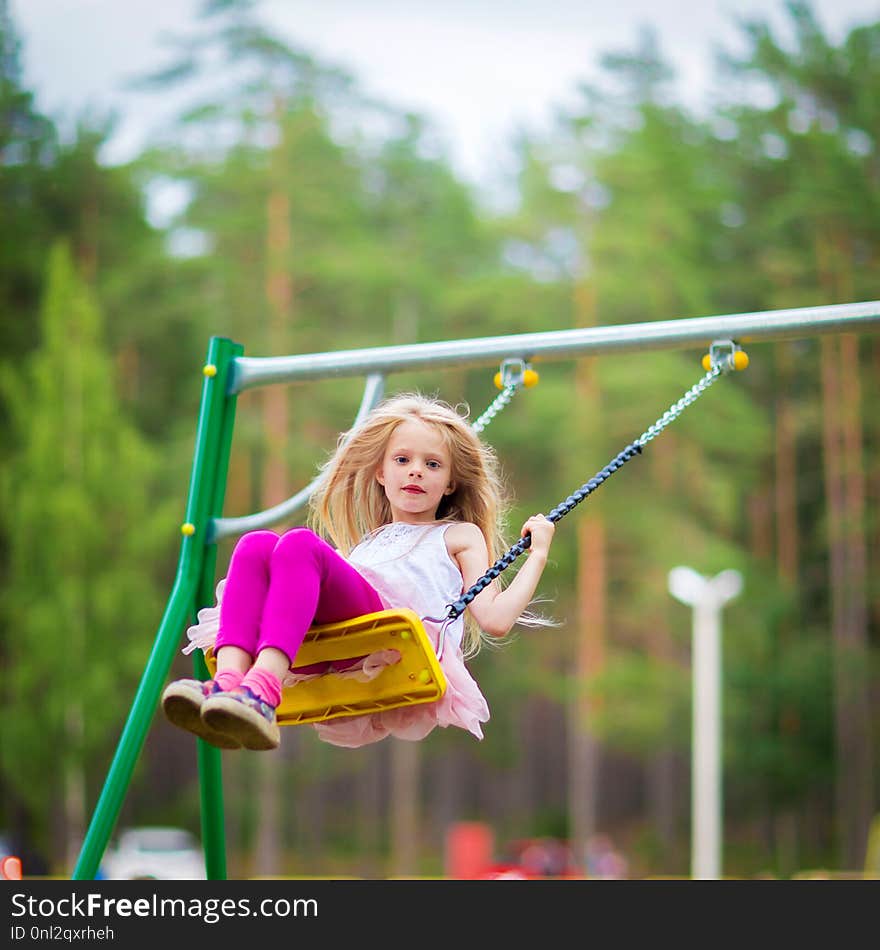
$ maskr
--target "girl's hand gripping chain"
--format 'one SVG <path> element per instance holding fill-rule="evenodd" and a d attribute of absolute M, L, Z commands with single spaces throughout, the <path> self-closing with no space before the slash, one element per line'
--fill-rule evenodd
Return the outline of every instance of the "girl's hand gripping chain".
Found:
<path fill-rule="evenodd" d="M 531 536 L 531 542 L 528 549 L 530 557 L 537 555 L 545 561 L 548 556 L 550 547 L 555 531 L 555 524 L 548 519 L 542 514 L 538 514 L 529 518 L 524 524 L 521 531 L 521 537 Z"/>

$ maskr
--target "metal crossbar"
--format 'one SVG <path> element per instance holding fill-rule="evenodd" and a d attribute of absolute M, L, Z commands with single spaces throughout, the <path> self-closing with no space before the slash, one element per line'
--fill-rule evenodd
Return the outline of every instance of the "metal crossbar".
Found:
<path fill-rule="evenodd" d="M 529 362 L 569 359 L 590 355 L 707 346 L 715 339 L 735 339 L 744 345 L 755 342 L 811 337 L 829 333 L 877 331 L 880 327 L 880 301 L 876 301 L 707 317 L 688 318 L 623 325 L 615 325 L 546 332 L 277 357 L 237 357 L 228 384 L 230 394 L 274 382 L 331 378 L 455 366 L 486 366 L 505 358 L 517 357 Z"/>

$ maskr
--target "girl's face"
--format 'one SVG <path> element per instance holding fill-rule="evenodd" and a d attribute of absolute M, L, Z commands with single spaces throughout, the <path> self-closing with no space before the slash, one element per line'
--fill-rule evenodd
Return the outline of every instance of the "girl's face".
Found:
<path fill-rule="evenodd" d="M 433 427 L 418 420 L 408 420 L 399 424 L 393 431 L 376 474 L 377 481 L 382 485 L 392 510 L 393 520 L 411 523 L 427 523 L 435 520 L 437 509 L 443 497 L 451 493 L 455 487 L 452 481 L 450 453 L 440 433 Z"/>

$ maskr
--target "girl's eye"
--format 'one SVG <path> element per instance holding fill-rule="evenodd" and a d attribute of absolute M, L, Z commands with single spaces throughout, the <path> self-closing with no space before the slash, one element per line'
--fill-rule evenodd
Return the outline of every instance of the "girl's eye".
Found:
<path fill-rule="evenodd" d="M 408 460 L 406 456 L 401 455 L 394 457 L 394 461 L 400 464 L 405 464 Z"/>
<path fill-rule="evenodd" d="M 440 468 L 440 463 L 434 460 L 432 460 L 427 463 L 429 468 L 436 469 Z"/>

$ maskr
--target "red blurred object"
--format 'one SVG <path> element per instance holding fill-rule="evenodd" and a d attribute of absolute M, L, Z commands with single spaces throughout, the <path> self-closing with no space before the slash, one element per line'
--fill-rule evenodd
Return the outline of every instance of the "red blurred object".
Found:
<path fill-rule="evenodd" d="M 459 880 L 471 880 L 479 878 L 484 870 L 491 864 L 494 847 L 494 837 L 490 827 L 482 822 L 458 822 L 450 827 L 446 840 L 446 877 Z"/>
<path fill-rule="evenodd" d="M 16 856 L 4 856 L 0 862 L 0 880 L 22 880 L 23 875 L 22 870 L 22 861 Z"/>
<path fill-rule="evenodd" d="M 554 838 L 544 837 L 517 840 L 510 843 L 502 860 L 488 866 L 478 875 L 479 879 L 531 880 L 550 879 L 582 879 L 586 877 L 584 870 L 576 864 L 572 851 L 567 842 Z"/>

